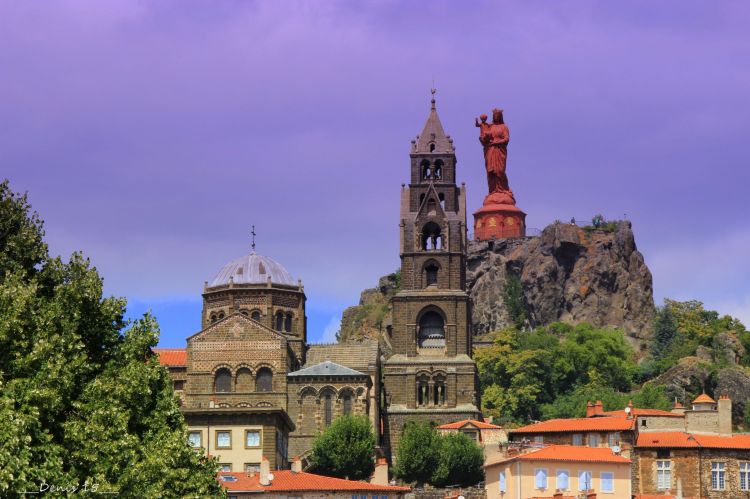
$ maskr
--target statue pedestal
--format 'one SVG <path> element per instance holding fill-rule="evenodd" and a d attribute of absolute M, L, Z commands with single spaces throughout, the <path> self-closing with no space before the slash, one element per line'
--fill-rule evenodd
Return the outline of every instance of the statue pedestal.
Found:
<path fill-rule="evenodd" d="M 516 237 L 525 237 L 526 232 L 525 220 L 526 214 L 516 206 L 512 204 L 490 203 L 485 205 L 473 214 L 474 218 L 474 239 L 478 241 Z"/>

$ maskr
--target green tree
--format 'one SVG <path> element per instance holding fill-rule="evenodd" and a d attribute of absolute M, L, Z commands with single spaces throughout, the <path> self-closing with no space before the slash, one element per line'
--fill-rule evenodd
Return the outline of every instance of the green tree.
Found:
<path fill-rule="evenodd" d="M 516 275 L 509 274 L 504 285 L 503 293 L 506 309 L 511 320 L 516 329 L 521 330 L 524 328 L 527 318 L 527 314 L 522 285 L 520 280 Z"/>
<path fill-rule="evenodd" d="M 655 317 L 651 349 L 651 353 L 654 358 L 658 359 L 662 357 L 673 340 L 678 333 L 676 323 L 672 312 L 672 308 L 668 306 L 664 306 L 659 308 Z"/>
<path fill-rule="evenodd" d="M 371 424 L 368 418 L 364 416 L 345 415 L 335 419 L 331 425 L 321 434 L 317 436 L 313 443 L 311 459 L 311 468 L 314 472 L 329 476 L 354 480 L 368 480 L 374 470 L 374 459 L 373 454 L 376 441 Z"/>
<path fill-rule="evenodd" d="M 433 474 L 439 465 L 440 449 L 440 440 L 437 431 L 428 423 L 420 423 L 412 421 L 406 423 L 403 434 L 399 443 L 394 470 L 395 476 L 406 482 L 415 482 L 419 486 L 432 481 Z"/>
<path fill-rule="evenodd" d="M 41 483 L 70 487 L 96 484 L 100 491 L 118 491 L 124 497 L 207 497 L 224 495 L 214 476 L 218 465 L 187 446 L 185 425 L 166 370 L 160 366 L 151 349 L 158 343 L 158 327 L 149 315 L 131 324 L 124 322 L 125 300 L 103 296 L 101 277 L 80 254 L 73 254 L 68 262 L 48 256 L 41 220 L 32 212 L 26 198 L 12 192 L 6 182 L 0 183 L 0 389 L 0 496 L 17 497 L 24 491 L 39 490 Z"/>
<path fill-rule="evenodd" d="M 431 484 L 437 486 L 449 486 L 453 485 L 464 486 L 470 486 L 476 484 L 484 479 L 483 466 L 484 457 L 482 449 L 469 436 L 459 433 L 439 436 L 439 461 L 431 479 Z"/>

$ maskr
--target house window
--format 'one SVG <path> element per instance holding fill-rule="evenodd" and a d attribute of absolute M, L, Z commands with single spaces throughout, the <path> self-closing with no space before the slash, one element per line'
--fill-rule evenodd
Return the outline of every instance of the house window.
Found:
<path fill-rule="evenodd" d="M 647 423 L 646 419 L 642 419 L 641 422 L 641 427 L 645 428 L 646 426 L 647 428 Z"/>
<path fill-rule="evenodd" d="M 506 475 L 505 470 L 504 468 L 499 474 L 498 479 L 499 486 L 499 490 L 501 493 L 507 491 Z"/>
<path fill-rule="evenodd" d="M 261 435 L 260 430 L 246 430 L 245 435 L 245 447 L 249 448 L 252 447 L 259 447 L 261 440 Z"/>
<path fill-rule="evenodd" d="M 592 473 L 589 471 L 579 471 L 578 478 L 578 491 L 585 491 L 592 488 Z"/>
<path fill-rule="evenodd" d="M 256 392 L 271 392 L 273 388 L 273 375 L 271 369 L 264 367 L 259 369 L 256 376 Z"/>
<path fill-rule="evenodd" d="M 725 490 L 725 463 L 712 462 L 711 482 L 712 488 L 714 490 Z"/>
<path fill-rule="evenodd" d="M 346 394 L 348 395 L 344 395 L 343 400 L 343 414 L 347 415 L 352 413 L 352 399 L 351 395 Z"/>
<path fill-rule="evenodd" d="M 544 436 L 542 435 L 538 435 L 534 436 L 534 443 L 539 444 L 543 444 L 544 442 Z"/>
<path fill-rule="evenodd" d="M 601 492 L 610 493 L 614 492 L 614 473 L 610 472 L 602 472 L 600 476 L 600 488 Z"/>
<path fill-rule="evenodd" d="M 216 449 L 231 449 L 231 431 L 216 431 Z"/>
<path fill-rule="evenodd" d="M 535 469 L 535 488 L 540 489 L 547 489 L 547 469 Z"/>
<path fill-rule="evenodd" d="M 657 489 L 662 490 L 671 489 L 671 461 L 665 460 L 658 460 L 657 463 Z"/>
<path fill-rule="evenodd" d="M 260 463 L 245 463 L 244 467 L 246 473 L 259 473 L 260 471 Z"/>
<path fill-rule="evenodd" d="M 750 462 L 739 462 L 740 484 L 740 489 L 744 491 L 750 491 Z"/>
<path fill-rule="evenodd" d="M 176 391 L 184 390 L 185 381 L 183 380 L 175 380 L 173 383 L 173 389 Z"/>
<path fill-rule="evenodd" d="M 231 373 L 228 369 L 222 368 L 217 371 L 215 375 L 215 392 L 220 393 L 225 393 L 231 391 L 232 378 Z"/>
<path fill-rule="evenodd" d="M 588 446 L 591 447 L 599 447 L 600 443 L 600 435 L 595 433 L 593 433 L 588 435 Z"/>
<path fill-rule="evenodd" d="M 583 435 L 581 434 L 574 434 L 572 438 L 572 444 L 575 446 L 582 446 L 583 444 Z"/>
<path fill-rule="evenodd" d="M 556 477 L 556 488 L 562 491 L 569 490 L 569 470 L 557 470 Z"/>
<path fill-rule="evenodd" d="M 615 447 L 615 446 L 619 445 L 620 437 L 620 433 L 618 432 L 608 433 L 608 446 L 611 447 Z"/>
<path fill-rule="evenodd" d="M 232 470 L 232 464 L 230 463 L 221 463 L 219 466 L 219 471 L 222 472 L 231 472 Z"/>
<path fill-rule="evenodd" d="M 199 431 L 190 431 L 188 434 L 188 441 L 191 447 L 198 448 L 202 446 L 202 433 Z"/>
<path fill-rule="evenodd" d="M 284 314 L 281 312 L 277 312 L 276 316 L 275 317 L 275 329 L 278 331 L 283 331 L 284 318 Z"/>
<path fill-rule="evenodd" d="M 250 313 L 252 314 L 250 315 L 251 319 L 256 321 L 260 321 L 261 317 L 261 315 L 259 311 L 256 310 Z"/>

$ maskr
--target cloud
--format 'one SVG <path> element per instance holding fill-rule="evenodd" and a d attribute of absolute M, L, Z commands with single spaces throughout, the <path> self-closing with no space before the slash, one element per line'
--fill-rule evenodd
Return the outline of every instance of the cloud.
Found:
<path fill-rule="evenodd" d="M 333 315 L 328 323 L 325 327 L 323 332 L 322 343 L 332 343 L 337 341 L 336 336 L 340 329 L 341 325 L 341 314 L 337 315 Z"/>

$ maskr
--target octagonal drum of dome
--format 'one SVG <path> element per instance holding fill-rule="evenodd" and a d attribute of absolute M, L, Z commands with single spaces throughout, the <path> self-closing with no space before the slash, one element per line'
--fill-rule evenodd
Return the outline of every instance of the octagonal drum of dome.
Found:
<path fill-rule="evenodd" d="M 233 260 L 222 267 L 210 283 L 209 287 L 228 285 L 231 277 L 234 284 L 265 284 L 270 276 L 271 283 L 285 285 L 296 285 L 291 275 L 281 264 L 269 257 L 252 253 Z"/>

